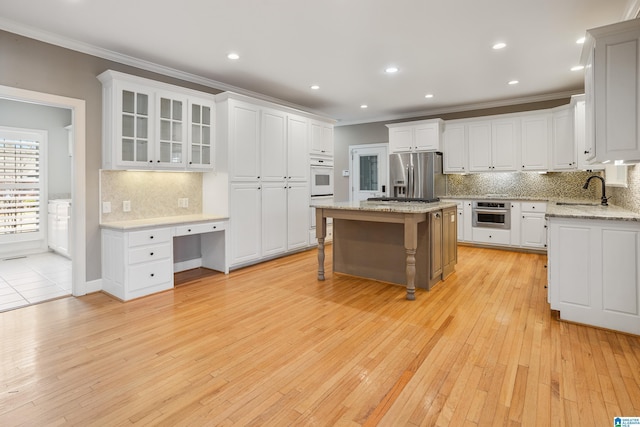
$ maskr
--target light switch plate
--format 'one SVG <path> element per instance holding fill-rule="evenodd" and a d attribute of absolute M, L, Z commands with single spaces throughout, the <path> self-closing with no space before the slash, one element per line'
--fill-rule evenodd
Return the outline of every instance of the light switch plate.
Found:
<path fill-rule="evenodd" d="M 350 171 L 348 170 L 342 170 L 342 176 L 344 177 L 348 177 L 350 175 Z"/>
<path fill-rule="evenodd" d="M 131 202 L 129 201 L 123 201 L 123 212 L 130 212 L 131 210 Z"/>
<path fill-rule="evenodd" d="M 102 213 L 107 214 L 107 213 L 111 213 L 111 202 L 107 201 L 103 202 L 102 203 Z"/>

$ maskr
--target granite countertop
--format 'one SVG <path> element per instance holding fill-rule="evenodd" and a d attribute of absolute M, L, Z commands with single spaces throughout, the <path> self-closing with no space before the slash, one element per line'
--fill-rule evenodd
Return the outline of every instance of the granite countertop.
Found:
<path fill-rule="evenodd" d="M 330 209 L 361 211 L 389 212 L 394 213 L 426 213 L 443 209 L 458 206 L 453 202 L 436 202 L 432 203 L 416 202 L 379 201 L 355 201 L 335 202 L 320 201 L 311 204 L 311 207 Z"/>
<path fill-rule="evenodd" d="M 204 222 L 228 220 L 228 217 L 224 217 L 204 214 L 193 214 L 191 215 L 186 215 L 165 217 L 142 219 L 122 221 L 105 222 L 100 224 L 100 228 L 124 231 L 129 231 L 137 229 L 141 229 L 152 228 L 162 226 L 175 226 L 202 223 Z"/>
<path fill-rule="evenodd" d="M 504 194 L 488 194 L 484 195 L 466 195 L 444 196 L 440 199 L 447 200 L 495 200 L 518 201 L 537 201 L 546 202 L 550 201 L 550 197 L 528 196 L 512 196 Z"/>
<path fill-rule="evenodd" d="M 634 212 L 615 205 L 603 206 L 599 204 L 587 205 L 581 204 L 563 205 L 556 202 L 547 204 L 546 217 L 583 219 L 604 220 L 640 221 L 640 214 Z"/>

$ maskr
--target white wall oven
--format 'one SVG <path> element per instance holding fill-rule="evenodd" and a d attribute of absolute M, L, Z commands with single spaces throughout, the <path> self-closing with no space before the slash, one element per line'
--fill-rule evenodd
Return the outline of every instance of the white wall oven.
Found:
<path fill-rule="evenodd" d="M 474 201 L 472 211 L 472 223 L 473 227 L 480 227 L 500 229 L 510 229 L 510 211 L 511 203 L 503 201 Z"/>
<path fill-rule="evenodd" d="M 311 197 L 326 196 L 332 196 L 334 192 L 333 162 L 328 160 L 317 159 L 311 161 L 311 171 L 310 176 L 311 190 L 310 188 Z"/>

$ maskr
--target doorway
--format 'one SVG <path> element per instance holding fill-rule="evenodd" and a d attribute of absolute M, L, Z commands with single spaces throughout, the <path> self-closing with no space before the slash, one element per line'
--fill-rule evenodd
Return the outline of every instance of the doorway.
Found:
<path fill-rule="evenodd" d="M 383 143 L 379 144 L 372 144 L 354 145 L 350 146 L 350 201 L 356 201 L 366 200 L 371 197 L 382 197 L 387 195 L 388 185 L 388 144 Z"/>
<path fill-rule="evenodd" d="M 71 125 L 69 129 L 71 142 L 70 149 L 73 154 L 71 165 L 71 209 L 70 216 L 73 226 L 69 233 L 70 247 L 70 256 L 73 260 L 71 268 L 71 295 L 78 296 L 86 294 L 86 236 L 85 165 L 85 125 L 86 117 L 84 100 L 72 98 L 0 85 L 0 98 L 20 102 L 30 103 L 66 109 L 71 110 Z"/>

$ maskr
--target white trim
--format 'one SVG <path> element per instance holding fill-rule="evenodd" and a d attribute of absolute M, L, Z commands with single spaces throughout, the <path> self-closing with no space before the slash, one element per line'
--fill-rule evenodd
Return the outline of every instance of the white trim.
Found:
<path fill-rule="evenodd" d="M 61 47 L 137 68 L 208 87 L 222 91 L 231 91 L 255 98 L 301 110 L 313 114 L 327 117 L 326 114 L 300 105 L 217 81 L 141 59 L 92 45 L 19 23 L 0 17 L 0 29 Z"/>
<path fill-rule="evenodd" d="M 98 292 L 102 290 L 102 279 L 97 279 L 92 281 L 86 282 L 86 284 L 85 288 L 86 294 Z"/>
<path fill-rule="evenodd" d="M 23 102 L 30 102 L 38 104 L 71 109 L 74 138 L 73 136 L 72 201 L 72 217 L 74 225 L 70 231 L 72 267 L 72 293 L 75 297 L 87 294 L 86 271 L 86 191 L 85 180 L 86 174 L 85 170 L 86 110 L 85 101 L 83 100 L 0 85 L 0 97 Z"/>
<path fill-rule="evenodd" d="M 185 261 L 179 262 L 175 262 L 173 265 L 174 269 L 174 273 L 180 272 L 201 267 L 202 267 L 202 258 L 195 258 L 197 259 L 193 259 Z"/>
<path fill-rule="evenodd" d="M 623 15 L 622 20 L 629 20 L 638 18 L 638 17 L 640 13 L 640 0 L 629 0 L 627 6 Z"/>

